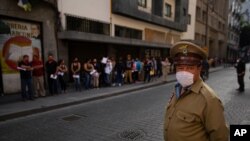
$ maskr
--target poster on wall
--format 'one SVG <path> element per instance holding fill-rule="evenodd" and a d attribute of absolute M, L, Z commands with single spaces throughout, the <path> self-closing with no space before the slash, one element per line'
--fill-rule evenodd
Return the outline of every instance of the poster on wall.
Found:
<path fill-rule="evenodd" d="M 15 93 L 20 91 L 20 77 L 19 72 L 17 69 L 17 65 L 20 60 L 21 60 L 23 55 L 28 55 L 30 59 L 31 62 L 32 60 L 32 56 L 35 55 L 39 56 L 41 59 L 41 37 L 40 24 L 36 23 L 31 23 L 22 21 L 5 19 L 0 19 L 0 57 L 2 73 L 3 85 L 4 93 Z"/>

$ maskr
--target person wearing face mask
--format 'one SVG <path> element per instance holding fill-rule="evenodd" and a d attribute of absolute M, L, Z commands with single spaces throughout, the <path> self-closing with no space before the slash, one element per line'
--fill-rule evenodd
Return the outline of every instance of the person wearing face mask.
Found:
<path fill-rule="evenodd" d="M 212 89 L 205 83 L 204 83 L 200 77 L 201 69 L 201 64 L 202 60 L 207 58 L 206 52 L 202 50 L 199 46 L 190 42 L 184 41 L 180 41 L 173 46 L 170 51 L 170 54 L 174 61 L 174 64 L 176 68 L 176 73 L 177 83 L 174 88 L 175 88 L 173 94 L 170 99 L 166 110 L 164 126 L 164 137 L 165 141 L 179 141 L 183 140 L 188 141 L 228 141 L 229 133 L 225 120 L 224 113 L 224 109 L 222 103 L 218 97 Z"/>

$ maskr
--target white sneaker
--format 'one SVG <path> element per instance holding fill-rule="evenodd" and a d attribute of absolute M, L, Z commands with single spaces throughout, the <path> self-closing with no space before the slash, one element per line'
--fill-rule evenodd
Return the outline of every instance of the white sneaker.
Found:
<path fill-rule="evenodd" d="M 120 82 L 118 85 L 120 86 L 118 87 L 122 86 Z"/>

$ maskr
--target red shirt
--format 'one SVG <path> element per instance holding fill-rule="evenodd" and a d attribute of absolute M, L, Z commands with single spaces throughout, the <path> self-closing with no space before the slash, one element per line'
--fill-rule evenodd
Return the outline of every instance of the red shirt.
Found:
<path fill-rule="evenodd" d="M 39 77 L 44 75 L 44 71 L 43 67 L 39 68 L 34 68 L 33 72 L 33 76 Z M 38 60 L 39 61 L 34 61 L 33 59 L 32 63 L 32 67 L 37 67 L 35 66 L 43 65 L 42 61 Z"/>

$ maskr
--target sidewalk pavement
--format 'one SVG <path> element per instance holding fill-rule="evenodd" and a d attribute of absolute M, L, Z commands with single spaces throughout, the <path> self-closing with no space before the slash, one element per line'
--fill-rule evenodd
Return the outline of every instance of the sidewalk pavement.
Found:
<path fill-rule="evenodd" d="M 109 87 L 96 89 L 86 90 L 82 90 L 81 92 L 77 92 L 73 91 L 73 89 L 64 94 L 55 95 L 42 98 L 39 98 L 33 101 L 25 101 L 27 102 L 20 101 L 12 102 L 8 103 L 0 104 L 0 122 L 3 121 L 15 118 L 33 114 L 47 111 L 64 107 L 68 106 L 96 100 L 103 99 L 105 98 L 123 94 L 134 91 L 138 90 L 145 89 L 152 87 L 157 86 L 164 84 L 160 79 L 158 79 L 148 83 L 145 83 L 141 82 L 137 83 L 128 85 L 124 85 L 120 87 Z M 176 80 L 175 76 L 176 75 L 172 74 L 168 76 L 168 81 L 167 83 L 175 82 Z M 225 67 L 222 66 L 218 66 L 220 67 L 212 68 L 211 67 L 210 72 L 213 72 L 221 70 Z"/>

